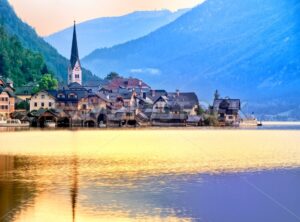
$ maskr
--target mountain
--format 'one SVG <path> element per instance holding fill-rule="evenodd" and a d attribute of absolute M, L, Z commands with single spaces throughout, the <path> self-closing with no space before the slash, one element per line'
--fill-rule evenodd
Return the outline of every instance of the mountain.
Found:
<path fill-rule="evenodd" d="M 19 40 L 14 36 L 12 37 L 7 34 L 4 28 L 0 24 L 0 78 L 2 77 L 5 79 L 9 78 L 14 81 L 14 86 L 20 86 L 25 84 L 29 82 L 37 81 L 41 79 L 43 74 L 47 73 L 47 68 L 43 59 L 41 55 L 37 53 L 34 53 L 29 50 L 24 48 L 21 44 Z"/>
<path fill-rule="evenodd" d="M 142 38 L 112 47 L 97 50 L 84 58 L 82 63 L 97 74 L 101 76 L 112 70 L 130 76 L 140 77 L 156 88 L 166 88 L 170 90 L 177 88 L 188 91 L 192 90 L 196 91 L 201 99 L 210 103 L 214 90 L 218 88 L 223 96 L 237 97 L 249 103 L 248 110 L 264 114 L 265 118 L 278 118 L 287 119 L 300 118 L 300 99 L 298 95 L 300 91 L 300 2 L 296 0 L 208 0 L 183 15 L 173 22 Z"/>
<path fill-rule="evenodd" d="M 79 24 L 77 24 L 77 31 L 80 38 L 78 39 L 81 50 L 81 56 L 85 56 L 87 55 L 96 49 L 100 48 L 109 47 L 135 39 L 144 36 L 157 29 L 173 21 L 187 11 L 187 9 L 183 9 L 175 12 L 171 12 L 167 10 L 153 11 L 140 11 L 118 17 L 109 17 L 93 19 Z M 69 56 L 71 49 L 69 45 L 67 48 L 65 43 L 71 41 L 72 31 L 72 27 L 70 27 L 46 37 L 45 40 L 57 49 L 63 56 Z"/>
<path fill-rule="evenodd" d="M 0 23 L 11 36 L 16 36 L 20 41 L 24 47 L 32 51 L 40 53 L 44 58 L 49 69 L 54 72 L 57 77 L 61 80 L 66 81 L 67 77 L 67 68 L 69 63 L 67 59 L 62 56 L 51 46 L 40 37 L 36 33 L 34 29 L 19 19 L 12 8 L 9 4 L 7 0 L 0 0 Z M 93 75 L 90 71 L 84 70 L 84 81 L 88 81 L 99 80 L 99 78 Z M 65 43 L 71 45 L 71 41 Z"/>

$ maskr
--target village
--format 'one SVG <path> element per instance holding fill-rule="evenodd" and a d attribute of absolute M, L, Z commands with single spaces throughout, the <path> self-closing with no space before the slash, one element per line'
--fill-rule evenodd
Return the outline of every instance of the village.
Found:
<path fill-rule="evenodd" d="M 20 126 L 43 127 L 135 127 L 160 126 L 162 127 L 173 126 L 239 126 L 243 120 L 240 117 L 241 103 L 239 99 L 221 98 L 216 90 L 212 106 L 205 108 L 201 107 L 196 93 L 192 92 L 183 92 L 176 90 L 169 92 L 163 89 L 154 89 L 146 83 L 139 79 L 135 78 L 126 78 L 119 76 L 115 76 L 103 84 L 92 83 L 88 84 L 83 84 L 82 68 L 79 57 L 75 23 L 74 25 L 73 38 L 70 62 L 68 72 L 68 84 L 59 84 L 58 88 L 54 90 L 43 90 L 32 93 L 35 83 L 30 83 L 21 87 L 14 88 L 13 81 L 0 77 L 0 126 Z M 28 103 L 28 109 L 17 109 L 18 104 L 24 103 Z"/>

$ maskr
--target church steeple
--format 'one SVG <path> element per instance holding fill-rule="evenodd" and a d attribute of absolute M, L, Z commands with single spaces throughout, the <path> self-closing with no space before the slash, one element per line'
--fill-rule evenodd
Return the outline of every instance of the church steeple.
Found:
<path fill-rule="evenodd" d="M 82 84 L 82 73 L 80 61 L 79 56 L 78 46 L 77 39 L 76 27 L 76 23 L 74 20 L 73 36 L 71 53 L 69 70 L 68 73 L 68 84 L 76 82 L 77 83 Z"/>

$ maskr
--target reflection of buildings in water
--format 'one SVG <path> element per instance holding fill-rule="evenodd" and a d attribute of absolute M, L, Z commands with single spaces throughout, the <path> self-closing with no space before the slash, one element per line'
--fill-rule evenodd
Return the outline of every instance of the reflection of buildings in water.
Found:
<path fill-rule="evenodd" d="M 36 192 L 35 184 L 27 182 L 21 182 L 21 180 L 15 178 L 17 174 L 16 172 L 21 168 L 18 162 L 18 157 L 10 156 L 0 156 L 0 221 L 12 221 L 15 216 L 24 205 L 30 201 L 32 201 Z M 22 165 L 24 166 L 25 161 L 22 158 Z"/>
<path fill-rule="evenodd" d="M 72 216 L 73 222 L 77 221 L 76 220 L 76 209 L 78 193 L 78 158 L 75 156 L 72 160 L 71 165 L 72 163 L 71 170 L 72 170 L 71 175 L 71 186 L 70 190 L 72 206 Z"/>
<path fill-rule="evenodd" d="M 0 172 L 1 176 L 2 176 L 8 172 L 9 171 L 13 170 L 14 168 L 14 157 L 10 156 L 0 156 Z"/>

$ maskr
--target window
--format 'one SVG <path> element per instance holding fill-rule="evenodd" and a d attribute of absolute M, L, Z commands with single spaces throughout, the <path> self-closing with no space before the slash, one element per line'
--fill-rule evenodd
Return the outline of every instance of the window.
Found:
<path fill-rule="evenodd" d="M 80 77 L 79 74 L 76 74 L 75 77 L 77 79 L 81 78 Z"/>
<path fill-rule="evenodd" d="M 34 106 L 35 107 L 37 107 L 37 103 L 35 101 Z"/>
<path fill-rule="evenodd" d="M 52 103 L 50 101 L 49 103 L 49 107 L 52 107 Z"/>
<path fill-rule="evenodd" d="M 45 95 L 41 95 L 41 98 L 44 99 L 45 99 Z"/>
<path fill-rule="evenodd" d="M 73 99 L 78 97 L 75 95 L 77 94 L 72 93 L 70 95 L 69 93 L 69 98 Z"/>
<path fill-rule="evenodd" d="M 42 102 L 41 105 L 41 107 L 44 107 L 44 102 Z"/>

